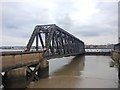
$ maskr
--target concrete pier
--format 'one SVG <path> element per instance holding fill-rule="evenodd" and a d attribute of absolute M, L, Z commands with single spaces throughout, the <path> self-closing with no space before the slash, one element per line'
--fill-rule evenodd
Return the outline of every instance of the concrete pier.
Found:
<path fill-rule="evenodd" d="M 8 71 L 10 72 L 5 72 L 4 76 L 3 77 L 3 84 L 5 88 L 25 88 L 27 84 L 26 81 L 26 67 L 21 67 L 23 68 L 19 68 Z"/>
<path fill-rule="evenodd" d="M 32 67 L 31 72 L 30 71 L 28 75 L 28 68 L 27 66 L 25 67 L 14 69 L 11 70 L 7 72 L 6 71 L 3 77 L 3 84 L 5 87 L 6 88 L 26 88 L 27 84 L 28 84 L 33 81 L 36 81 L 42 78 L 48 77 L 49 75 L 49 64 L 47 60 L 45 59 L 41 61 L 39 67 L 36 63 L 36 65 L 28 66 L 31 67 Z"/>
<path fill-rule="evenodd" d="M 10 52 L 12 53 L 7 52 L 1 53 L 4 55 L 0 56 L 1 59 L 2 57 L 2 64 L 0 68 L 1 70 L 2 68 L 2 72 L 6 72 L 12 69 L 14 69 L 26 66 L 36 64 L 43 58 L 42 54 L 44 53 L 38 52 L 18 52 L 14 51 L 16 52 Z"/>
<path fill-rule="evenodd" d="M 41 62 L 40 71 L 39 69 L 39 74 L 40 78 L 44 78 L 49 76 L 49 62 L 45 59 Z"/>

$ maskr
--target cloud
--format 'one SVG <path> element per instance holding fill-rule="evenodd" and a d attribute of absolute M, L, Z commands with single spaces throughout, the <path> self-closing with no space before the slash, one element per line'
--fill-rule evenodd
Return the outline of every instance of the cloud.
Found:
<path fill-rule="evenodd" d="M 29 39 L 31 34 L 33 31 L 35 26 L 39 24 L 51 24 L 53 23 L 59 26 L 85 42 L 87 44 L 100 44 L 113 43 L 117 43 L 117 32 L 118 27 L 117 25 L 118 21 L 117 4 L 117 0 L 109 0 L 111 1 L 105 0 L 100 0 L 102 1 L 96 0 L 38 0 L 40 1 L 34 0 L 29 0 L 29 3 L 28 1 L 10 2 L 6 1 L 2 2 L 2 29 L 4 37 L 2 41 L 3 43 L 4 41 L 4 45 L 13 45 L 13 43 L 15 43 L 14 45 L 21 45 L 27 43 L 28 39 Z M 9 42 L 9 38 L 13 39 L 10 44 Z M 105 39 L 102 41 L 97 42 L 100 39 Z M 110 38 L 110 40 L 109 41 L 104 38 Z M 20 38 L 20 42 L 18 43 L 17 39 L 19 40 Z M 21 40 L 24 39 L 23 41 Z"/>

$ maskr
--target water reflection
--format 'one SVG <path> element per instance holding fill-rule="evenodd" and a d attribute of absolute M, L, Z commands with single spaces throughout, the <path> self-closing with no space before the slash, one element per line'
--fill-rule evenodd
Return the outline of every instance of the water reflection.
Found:
<path fill-rule="evenodd" d="M 112 59 L 108 56 L 82 56 L 78 57 L 67 57 L 60 59 L 56 59 L 50 60 L 50 77 L 48 78 L 41 79 L 37 82 L 33 83 L 28 86 L 30 88 L 118 88 L 118 84 L 117 71 L 115 68 L 111 68 L 109 67 L 109 63 L 111 60 Z"/>
<path fill-rule="evenodd" d="M 84 56 L 78 56 L 76 57 L 72 57 L 68 59 L 70 60 L 66 59 L 69 60 L 63 65 L 65 66 L 59 67 L 58 66 L 59 69 L 55 71 L 51 70 L 50 69 L 51 72 L 50 73 L 52 74 L 51 77 L 64 75 L 65 77 L 65 75 L 68 76 L 80 76 L 81 74 L 80 70 L 81 71 L 82 71 L 84 67 L 84 63 L 85 65 L 84 61 L 85 61 L 84 58 L 85 60 Z M 53 64 L 52 65 L 52 61 L 50 61 L 50 67 L 55 68 Z M 57 60 L 56 63 L 57 65 Z"/>
<path fill-rule="evenodd" d="M 73 56 L 69 56 L 71 57 L 66 57 L 54 59 L 49 60 L 49 77 L 47 78 L 40 79 L 40 80 L 36 82 L 32 82 L 28 85 L 24 87 L 31 88 L 118 88 L 118 82 L 117 73 L 117 69 L 115 68 L 111 68 L 109 67 L 109 63 L 111 60 L 112 59 L 108 56 L 79 56 L 75 57 Z M 15 81 L 14 85 L 10 84 L 10 82 L 8 82 L 10 87 L 16 86 L 14 87 L 20 87 L 25 79 L 21 79 L 20 81 Z"/>
<path fill-rule="evenodd" d="M 84 66 L 84 56 L 78 56 L 76 57 L 72 56 L 70 57 L 65 57 L 61 59 L 62 58 L 54 59 L 53 59 L 49 61 L 50 67 L 50 75 L 49 77 L 44 79 L 40 79 L 38 82 L 30 84 L 28 87 L 33 88 L 57 88 L 62 87 L 66 88 L 64 87 L 74 88 L 76 87 L 76 83 L 80 82 L 78 81 L 80 80 L 76 80 L 80 77 L 81 73 L 80 71 L 83 70 Z"/>

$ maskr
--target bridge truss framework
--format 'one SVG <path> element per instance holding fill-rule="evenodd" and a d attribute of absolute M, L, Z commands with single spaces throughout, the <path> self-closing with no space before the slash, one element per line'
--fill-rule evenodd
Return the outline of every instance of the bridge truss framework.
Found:
<path fill-rule="evenodd" d="M 64 30 L 54 24 L 50 24 L 52 25 L 37 25 L 34 30 L 27 45 L 27 51 L 31 51 L 30 50 L 35 39 L 36 39 L 36 51 L 39 51 L 39 44 L 38 42 L 40 41 L 42 48 L 44 51 L 43 56 L 46 57 L 52 58 L 56 57 L 67 56 L 81 54 L 85 52 L 84 43 L 85 42 L 83 42 L 71 34 L 70 34 Z M 45 37 L 42 37 L 43 36 Z"/>

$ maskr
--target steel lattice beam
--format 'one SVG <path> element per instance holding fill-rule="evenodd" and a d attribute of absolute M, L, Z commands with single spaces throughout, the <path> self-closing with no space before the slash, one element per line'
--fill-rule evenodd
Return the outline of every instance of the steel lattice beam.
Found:
<path fill-rule="evenodd" d="M 62 29 L 54 24 L 50 24 L 52 25 L 37 25 L 34 30 L 27 45 L 27 51 L 31 51 L 30 50 L 32 46 L 33 42 L 35 39 L 36 37 L 36 51 L 39 51 L 39 48 L 38 41 L 42 42 L 41 43 L 42 49 L 45 50 L 43 54 L 46 57 L 52 57 L 61 56 L 59 57 L 63 56 L 74 55 L 81 54 L 85 52 L 84 43 L 85 42 L 83 42 L 71 34 Z M 41 34 L 44 34 L 45 35 L 44 39 Z"/>

